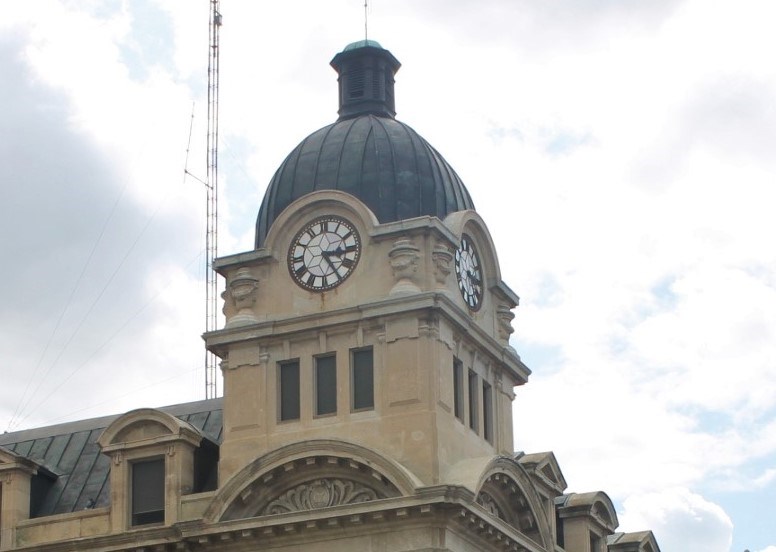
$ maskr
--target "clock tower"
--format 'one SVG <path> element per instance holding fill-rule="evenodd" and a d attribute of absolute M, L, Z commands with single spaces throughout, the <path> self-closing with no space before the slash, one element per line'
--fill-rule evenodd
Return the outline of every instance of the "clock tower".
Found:
<path fill-rule="evenodd" d="M 219 490 L 203 518 L 229 523 L 269 516 L 295 534 L 303 527 L 335 527 L 344 532 L 307 534 L 300 542 L 334 550 L 515 550 L 552 551 L 562 541 L 583 552 L 603 552 L 607 536 L 616 526 L 616 515 L 608 496 L 594 493 L 559 506 L 566 484 L 552 453 L 527 455 L 513 451 L 512 403 L 515 388 L 526 383 L 530 372 L 509 342 L 518 296 L 502 281 L 497 254 L 485 221 L 480 217 L 463 182 L 443 157 L 411 127 L 395 119 L 394 77 L 401 64 L 375 41 L 361 41 L 348 46 L 330 62 L 339 75 L 339 119 L 309 135 L 287 156 L 271 180 L 257 215 L 255 249 L 216 260 L 215 268 L 226 280 L 224 299 L 225 328 L 205 335 L 207 347 L 220 358 L 224 379 L 223 430 L 219 464 Z"/>
<path fill-rule="evenodd" d="M 530 372 L 509 342 L 518 297 L 501 279 L 497 253 L 487 228 L 461 179 L 443 157 L 411 127 L 395 119 L 394 78 L 400 62 L 374 41 L 361 41 L 347 47 L 331 61 L 339 76 L 339 119 L 305 138 L 283 161 L 269 184 L 258 213 L 254 249 L 215 260 L 215 268 L 226 282 L 223 298 L 224 328 L 204 334 L 207 348 L 222 360 L 224 397 L 162 408 L 143 408 L 119 415 L 0 435 L 0 550 L 59 552 L 63 550 L 176 551 L 457 552 L 660 552 L 652 532 L 614 533 L 619 522 L 611 500 L 602 492 L 564 494 L 566 483 L 552 452 L 527 454 L 513 451 L 512 403 L 515 388 L 527 383 Z"/>

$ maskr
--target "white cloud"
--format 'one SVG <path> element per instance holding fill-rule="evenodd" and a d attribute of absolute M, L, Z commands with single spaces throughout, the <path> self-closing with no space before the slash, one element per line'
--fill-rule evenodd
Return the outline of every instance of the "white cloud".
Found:
<path fill-rule="evenodd" d="M 638 496 L 629 503 L 632 516 L 649 500 L 665 499 L 682 520 L 696 510 L 708 524 L 725 518 L 691 491 L 655 491 L 669 486 L 737 490 L 772 486 L 776 439 L 776 268 L 773 176 L 776 121 L 771 101 L 776 84 L 772 61 L 774 5 L 767 0 L 650 2 L 625 6 L 620 2 L 406 2 L 370 2 L 370 33 L 405 63 L 397 76 L 398 114 L 435 145 L 462 176 L 498 247 L 504 280 L 521 295 L 514 344 L 535 371 L 530 384 L 516 391 L 516 444 L 526 450 L 554 449 L 573 491 L 603 489 L 616 498 Z M 174 394 L 146 389 L 103 407 L 108 412 L 199 397 L 201 295 L 191 263 L 201 254 L 204 199 L 200 183 L 181 180 L 192 101 L 196 103 L 190 170 L 203 177 L 207 6 L 163 0 L 152 3 L 163 15 L 141 14 L 130 4 L 43 1 L 8 4 L 0 21 L 3 43 L 13 40 L 15 85 L 2 90 L 26 102 L 3 102 L 2 124 L 24 128 L 3 166 L 24 183 L 0 207 L 14 228 L 25 229 L 4 251 L 20 269 L 4 276 L 2 351 L 11 351 L 20 381 L 0 390 L 6 406 L 35 362 L 79 272 L 64 260 L 85 258 L 116 198 L 123 197 L 93 266 L 51 347 L 60 347 L 137 237 L 139 241 L 86 325 L 54 372 L 57 381 L 96 353 L 38 418 L 73 410 L 74 388 L 118 385 L 129 391 L 177 376 Z M 349 41 L 361 38 L 361 10 L 350 1 L 274 3 L 223 2 L 221 97 L 221 254 L 252 248 L 254 222 L 263 190 L 276 167 L 300 139 L 336 118 L 336 75 L 326 62 Z M 531 363 L 534 350 L 555 351 L 547 363 Z M 150 52 L 155 32 L 170 33 L 159 51 Z"/>
<path fill-rule="evenodd" d="M 628 531 L 652 530 L 662 550 L 670 551 L 679 550 L 686 552 L 729 552 L 732 540 L 733 523 L 722 507 L 685 488 L 675 487 L 629 497 L 624 502 L 624 511 L 619 515 L 620 525 L 619 530 Z"/>

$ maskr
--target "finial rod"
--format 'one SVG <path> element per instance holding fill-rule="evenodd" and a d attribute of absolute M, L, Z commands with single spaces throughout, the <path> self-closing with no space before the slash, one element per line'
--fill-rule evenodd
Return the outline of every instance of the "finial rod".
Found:
<path fill-rule="evenodd" d="M 364 23 L 365 37 L 365 41 L 368 40 L 368 0 L 364 0 Z"/>

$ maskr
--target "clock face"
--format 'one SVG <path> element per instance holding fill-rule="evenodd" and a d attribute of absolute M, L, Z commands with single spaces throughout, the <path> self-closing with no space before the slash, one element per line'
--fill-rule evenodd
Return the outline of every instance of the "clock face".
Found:
<path fill-rule="evenodd" d="M 455 268 L 459 289 L 465 302 L 471 310 L 478 310 L 481 306 L 483 295 L 483 280 L 481 263 L 478 255 L 473 243 L 468 235 L 464 234 L 459 247 L 455 253 Z"/>
<path fill-rule="evenodd" d="M 361 245 L 359 236 L 354 226 L 347 220 L 334 216 L 326 216 L 314 220 L 299 231 L 290 246 L 288 254 L 288 265 L 291 276 L 303 288 L 314 291 L 321 291 L 333 288 L 343 282 L 354 270 L 359 259 Z"/>

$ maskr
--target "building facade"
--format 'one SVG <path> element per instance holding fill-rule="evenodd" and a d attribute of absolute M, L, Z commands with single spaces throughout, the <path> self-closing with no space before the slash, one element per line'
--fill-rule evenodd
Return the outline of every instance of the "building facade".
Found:
<path fill-rule="evenodd" d="M 446 160 L 412 128 L 395 119 L 394 76 L 401 64 L 373 40 L 348 45 L 331 63 L 339 75 L 339 119 L 306 137 L 286 158 L 271 181 L 257 217 L 255 250 L 219 258 L 214 267 L 225 280 L 224 328 L 205 334 L 206 346 L 220 358 L 224 381 L 224 398 L 0 435 L 0 550 L 70 551 L 75 550 L 176 551 L 180 550 L 461 551 L 660 552 L 652 532 L 616 533 L 618 522 L 611 500 L 602 492 L 564 494 L 567 485 L 553 453 L 514 453 L 512 415 L 513 390 L 527 382 L 530 372 L 509 343 L 518 296 L 501 280 L 498 257 L 485 222 L 477 213 L 466 187 Z"/>

